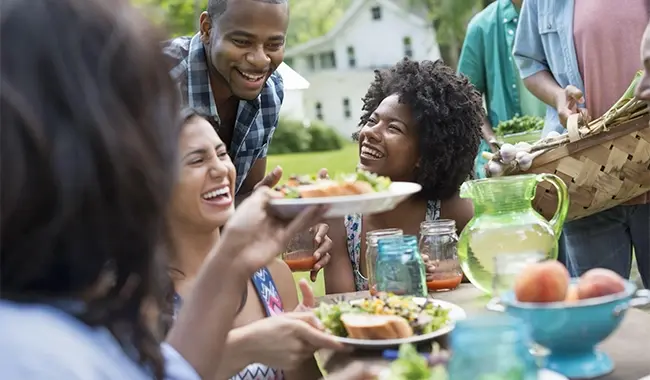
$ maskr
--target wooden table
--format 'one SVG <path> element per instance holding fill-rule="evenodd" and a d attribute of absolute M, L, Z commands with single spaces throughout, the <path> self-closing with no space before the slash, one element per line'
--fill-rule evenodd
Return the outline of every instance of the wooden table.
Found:
<path fill-rule="evenodd" d="M 630 309 L 617 330 L 599 346 L 611 357 L 615 364 L 615 370 L 611 374 L 598 378 L 604 380 L 638 380 L 650 374 L 650 314 L 636 309 Z M 492 313 L 484 308 L 488 300 L 478 289 L 469 284 L 462 284 L 459 288 L 453 291 L 444 293 L 435 293 L 435 298 L 454 303 L 463 308 L 469 316 L 475 316 L 486 313 Z M 318 354 L 328 373 L 341 368 L 353 361 L 361 361 L 384 365 L 388 363 L 375 353 L 357 351 L 350 353 L 336 353 L 322 349 Z M 349 300 L 363 298 L 369 296 L 368 292 L 356 292 L 343 294 L 320 297 L 318 301 Z"/>

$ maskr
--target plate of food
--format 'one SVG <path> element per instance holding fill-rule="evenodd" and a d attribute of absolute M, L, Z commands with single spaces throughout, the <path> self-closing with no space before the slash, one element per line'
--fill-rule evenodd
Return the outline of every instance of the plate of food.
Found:
<path fill-rule="evenodd" d="M 317 205 L 326 205 L 331 206 L 325 218 L 336 218 L 355 213 L 369 214 L 390 211 L 407 198 L 421 190 L 421 185 L 409 182 L 393 182 L 388 178 L 364 171 L 359 170 L 354 173 L 343 174 L 331 179 L 320 179 L 315 176 L 291 176 L 286 183 L 275 188 L 284 197 L 271 200 L 270 205 L 272 211 L 279 217 L 288 219 L 294 217 L 307 207 Z"/>
<path fill-rule="evenodd" d="M 370 349 L 380 349 L 396 347 L 406 343 L 420 343 L 432 340 L 448 333 L 453 330 L 456 321 L 466 318 L 466 312 L 457 305 L 444 301 L 421 297 L 401 296 L 390 294 L 381 293 L 375 296 L 358 300 L 344 301 L 331 304 L 323 303 L 315 309 L 316 315 L 324 325 L 326 331 L 336 336 L 339 341 L 351 347 Z"/>

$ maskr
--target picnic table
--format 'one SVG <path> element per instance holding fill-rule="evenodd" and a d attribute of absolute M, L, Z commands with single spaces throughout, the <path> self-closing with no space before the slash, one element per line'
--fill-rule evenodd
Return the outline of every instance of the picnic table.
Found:
<path fill-rule="evenodd" d="M 604 380 L 638 380 L 650 374 L 650 314 L 638 309 L 630 309 L 618 329 L 606 340 L 599 347 L 610 355 L 615 364 L 615 369 L 611 374 L 598 378 Z M 470 284 L 462 284 L 456 290 L 431 294 L 436 298 L 453 303 L 463 308 L 469 317 L 472 317 L 487 313 L 493 313 L 485 308 L 488 299 L 481 291 Z M 383 359 L 381 351 L 354 351 L 350 353 L 333 352 L 328 350 L 321 350 L 318 355 L 321 362 L 328 374 L 355 361 L 362 361 L 387 366 L 389 362 Z M 329 302 L 364 298 L 370 296 L 368 291 L 329 295 L 318 298 L 317 302 Z M 446 345 L 446 339 L 442 339 L 440 343 L 444 348 Z"/>

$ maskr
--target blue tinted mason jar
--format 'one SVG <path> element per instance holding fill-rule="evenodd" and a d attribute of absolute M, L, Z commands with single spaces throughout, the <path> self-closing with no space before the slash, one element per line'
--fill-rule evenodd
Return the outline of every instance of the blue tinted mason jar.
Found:
<path fill-rule="evenodd" d="M 535 358 L 530 353 L 529 348 L 532 342 L 528 328 L 523 321 L 510 316 L 498 315 L 458 321 L 450 337 L 451 359 L 448 366 L 449 380 L 489 379 L 510 380 L 538 380 L 538 368 Z"/>
<path fill-rule="evenodd" d="M 419 251 L 417 237 L 412 235 L 384 237 L 378 240 L 378 253 L 376 267 L 376 278 L 377 290 L 380 292 L 388 292 L 400 295 L 408 295 L 426 297 L 427 293 L 425 266 Z"/>

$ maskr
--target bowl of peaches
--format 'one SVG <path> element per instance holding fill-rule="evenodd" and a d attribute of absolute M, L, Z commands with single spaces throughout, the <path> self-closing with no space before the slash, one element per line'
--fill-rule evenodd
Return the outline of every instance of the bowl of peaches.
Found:
<path fill-rule="evenodd" d="M 548 350 L 548 354 L 544 360 L 546 368 L 572 378 L 591 379 L 613 372 L 614 364 L 606 354 L 595 347 L 613 333 L 621 322 L 629 308 L 650 305 L 650 290 L 638 290 L 636 284 L 624 279 L 614 272 L 603 268 L 596 268 L 588 271 L 578 278 L 571 278 L 566 268 L 559 262 L 550 260 L 529 265 L 516 277 L 513 289 L 491 300 L 487 308 L 493 311 L 503 312 L 523 320 L 528 324 L 534 341 L 539 345 Z"/>

